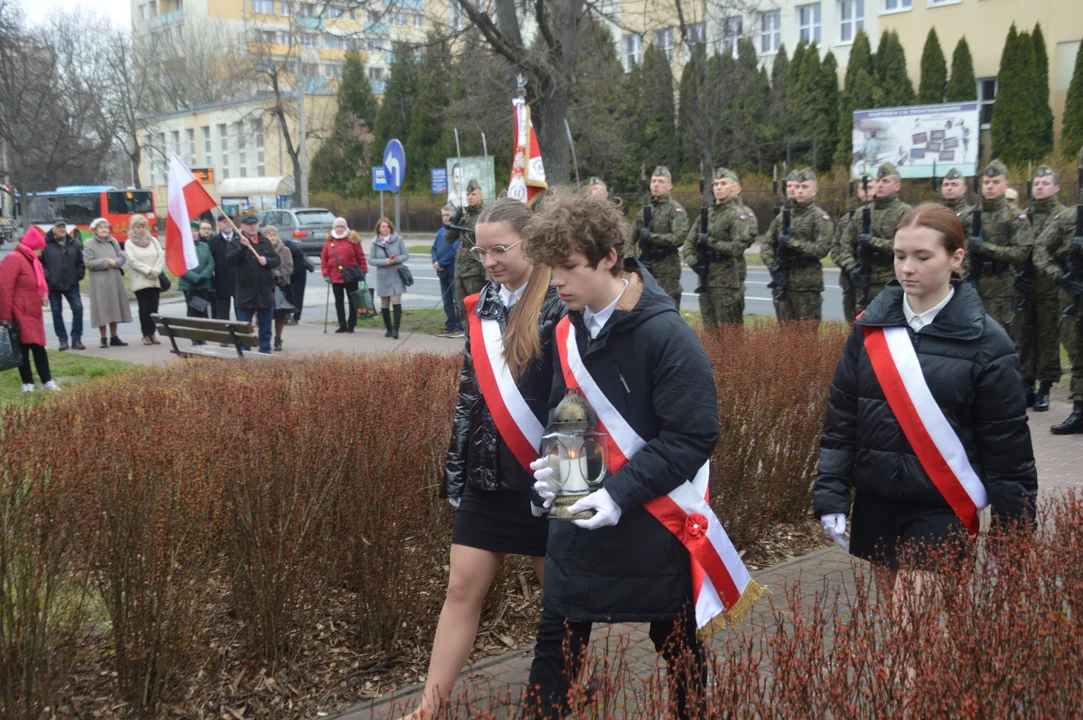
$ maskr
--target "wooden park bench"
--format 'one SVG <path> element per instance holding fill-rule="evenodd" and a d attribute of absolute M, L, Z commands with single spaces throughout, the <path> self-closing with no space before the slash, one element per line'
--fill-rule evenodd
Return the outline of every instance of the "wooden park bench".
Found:
<path fill-rule="evenodd" d="M 160 335 L 168 337 L 172 345 L 172 352 L 182 357 L 191 356 L 200 356 L 226 359 L 231 358 L 266 358 L 271 356 L 250 351 L 246 354 L 242 348 L 258 348 L 257 330 L 246 322 L 197 318 L 166 316 L 155 314 L 151 317 Z M 205 342 L 209 345 L 194 345 L 182 348 L 176 343 L 180 339 Z"/>

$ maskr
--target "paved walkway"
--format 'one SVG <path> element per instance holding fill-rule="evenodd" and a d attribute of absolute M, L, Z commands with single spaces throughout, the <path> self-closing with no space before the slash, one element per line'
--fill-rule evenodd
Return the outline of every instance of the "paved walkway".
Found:
<path fill-rule="evenodd" d="M 771 589 L 771 597 L 758 603 L 751 616 L 737 630 L 720 632 L 710 642 L 716 647 L 774 626 L 771 601 L 784 604 L 788 588 L 800 580 L 803 595 L 808 601 L 826 586 L 853 585 L 855 572 L 862 563 L 852 560 L 846 552 L 833 546 L 798 558 L 794 558 L 756 573 L 754 579 Z M 1054 436 L 1048 431 L 1051 425 L 1061 422 L 1071 412 L 1070 404 L 1055 401 L 1048 413 L 1030 413 L 1030 422 L 1038 469 L 1041 498 L 1048 498 L 1067 490 L 1083 488 L 1083 436 Z M 518 697 L 527 679 L 533 650 L 527 649 L 507 653 L 478 662 L 464 674 L 456 688 L 456 695 L 463 688 L 471 699 L 489 696 Z M 610 626 L 596 626 L 592 638 L 592 647 L 595 652 L 618 643 L 627 643 L 627 656 L 631 671 L 640 676 L 648 676 L 661 664 L 647 635 L 645 624 L 623 624 Z M 423 686 L 415 685 L 376 700 L 360 704 L 333 716 L 337 720 L 384 720 L 397 717 L 415 707 Z"/>

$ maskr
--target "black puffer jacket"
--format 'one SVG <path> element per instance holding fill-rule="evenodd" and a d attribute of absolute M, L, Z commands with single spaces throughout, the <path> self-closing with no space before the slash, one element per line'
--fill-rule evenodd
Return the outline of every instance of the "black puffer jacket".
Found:
<path fill-rule="evenodd" d="M 505 490 L 530 491 L 534 478 L 521 465 L 501 438 L 478 385 L 473 362 L 471 341 L 468 337 L 460 377 L 460 387 L 443 483 L 440 493 L 441 497 L 461 498 L 466 485 L 482 490 Z M 549 288 L 539 314 L 538 330 L 541 341 L 541 354 L 520 378 L 517 385 L 524 399 L 541 423 L 545 423 L 553 377 L 553 331 L 556 324 L 566 313 L 566 308 L 553 288 Z M 502 330 L 506 330 L 509 312 L 500 300 L 498 286 L 488 281 L 482 290 L 474 313 L 480 318 L 497 320 Z"/>
<path fill-rule="evenodd" d="M 46 246 L 40 258 L 49 290 L 63 292 L 76 288 L 86 274 L 83 255 L 83 249 L 80 230 L 76 230 L 61 244 L 51 229 L 45 234 Z"/>
<path fill-rule="evenodd" d="M 1005 518 L 1034 517 L 1037 479 L 1019 360 L 1015 346 L 1002 327 L 986 315 L 980 298 L 971 284 L 954 281 L 955 294 L 930 325 L 910 334 L 930 391 L 964 445 L 970 463 L 985 486 L 995 516 Z M 863 327 L 907 327 L 902 305 L 903 289 L 893 280 L 857 321 L 846 345 L 831 388 L 819 458 L 818 475 L 814 490 L 815 514 L 850 513 L 850 487 L 889 498 L 905 498 L 947 507 L 947 503 L 922 467 L 887 402 L 864 347 Z"/>
<path fill-rule="evenodd" d="M 624 512 L 617 525 L 593 530 L 582 529 L 567 521 L 550 521 L 543 599 L 546 608 L 571 621 L 625 622 L 676 619 L 693 599 L 689 555 L 683 544 L 645 509 L 644 503 L 667 494 L 691 477 L 711 457 L 719 436 L 717 395 L 711 363 L 694 332 L 684 323 L 670 298 L 636 260 L 630 258 L 625 265 L 631 283 L 613 315 L 596 339 L 590 340 L 579 311 L 570 314 L 582 361 L 604 394 L 647 444 L 619 471 L 604 479 L 603 486 Z M 557 356 L 551 408 L 555 408 L 566 392 Z"/>

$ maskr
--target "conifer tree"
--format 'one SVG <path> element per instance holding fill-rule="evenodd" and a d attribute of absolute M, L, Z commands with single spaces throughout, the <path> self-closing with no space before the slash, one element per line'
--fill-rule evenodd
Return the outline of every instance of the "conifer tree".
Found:
<path fill-rule="evenodd" d="M 767 141 L 779 147 L 784 149 L 789 125 L 790 101 L 791 92 L 790 87 L 791 66 L 784 43 L 782 44 L 775 56 L 772 67 L 770 81 L 770 98 L 768 106 L 768 116 L 764 131 L 764 136 Z"/>
<path fill-rule="evenodd" d="M 701 47 L 697 46 L 682 71 L 678 91 L 678 103 L 677 122 L 680 139 L 681 161 L 682 172 L 698 171 L 699 153 L 697 139 L 701 129 L 699 122 L 700 113 L 699 100 L 696 85 L 699 66 L 704 60 L 704 53 Z"/>
<path fill-rule="evenodd" d="M 946 62 L 935 28 L 931 28 L 927 36 L 921 60 L 921 71 L 918 98 L 918 104 L 938 104 L 943 102 L 947 81 L 947 69 Z"/>
<path fill-rule="evenodd" d="M 1077 52 L 1073 73 L 1068 89 L 1062 122 L 1061 149 L 1063 155 L 1070 159 L 1077 158 L 1083 143 L 1083 44 Z"/>
<path fill-rule="evenodd" d="M 729 161 L 730 167 L 743 170 L 752 167 L 759 153 L 759 147 L 762 141 L 762 130 L 766 107 L 763 103 L 763 93 L 758 66 L 758 55 L 751 40 L 743 39 L 738 42 L 737 60 L 733 68 L 733 77 L 730 115 L 732 119 L 732 149 Z"/>
<path fill-rule="evenodd" d="M 916 98 L 911 81 L 906 70 L 905 52 L 896 32 L 885 32 L 882 36 L 879 50 L 875 62 L 877 74 L 878 107 L 895 107 L 912 105 Z"/>
<path fill-rule="evenodd" d="M 359 197 L 371 187 L 368 177 L 367 151 L 373 140 L 372 125 L 376 112 L 375 102 L 361 55 L 352 51 L 347 53 L 342 78 L 339 87 L 339 103 L 331 133 L 314 156 L 311 163 L 310 183 L 313 190 L 333 192 L 345 197 Z"/>
<path fill-rule="evenodd" d="M 820 70 L 821 80 L 820 96 L 822 97 L 825 135 L 818 138 L 817 170 L 822 171 L 830 170 L 832 163 L 834 151 L 840 139 L 838 134 L 840 97 L 838 81 L 838 68 L 836 59 L 833 53 L 829 51 L 822 61 Z"/>
<path fill-rule="evenodd" d="M 581 181 L 595 174 L 615 188 L 629 187 L 632 180 L 638 177 L 638 158 L 630 157 L 625 146 L 621 110 L 624 100 L 622 96 L 622 82 L 625 74 L 609 29 L 601 23 L 587 18 L 580 26 L 579 54 L 576 66 L 576 87 L 568 116 L 574 140 Z"/>
<path fill-rule="evenodd" d="M 810 164 L 812 157 L 812 145 L 814 136 L 818 144 L 824 140 L 828 130 L 826 119 L 830 110 L 824 106 L 822 95 L 823 83 L 818 47 L 810 45 L 800 57 L 802 62 L 792 99 L 794 125 L 791 137 L 795 148 L 800 147 L 801 151 L 793 156 L 794 164 Z"/>
<path fill-rule="evenodd" d="M 415 100 L 410 106 L 410 119 L 407 138 L 403 140 L 410 161 L 407 165 L 407 179 L 411 187 L 417 190 L 425 190 L 430 184 L 430 167 L 444 167 L 446 158 L 454 152 L 454 147 L 448 143 L 444 129 L 444 111 L 450 99 L 451 73 L 446 59 L 450 50 L 445 43 L 430 37 L 430 44 L 426 48 L 417 73 L 417 94 Z"/>
<path fill-rule="evenodd" d="M 849 164 L 852 150 L 852 117 L 854 111 L 874 108 L 874 93 L 873 66 L 870 40 L 867 34 L 862 30 L 856 34 L 850 53 L 850 57 L 845 76 L 845 85 L 838 104 L 839 112 L 837 125 L 838 145 L 836 156 L 836 163 Z"/>
<path fill-rule="evenodd" d="M 636 156 L 650 165 L 664 165 L 675 169 L 679 153 L 679 145 L 676 128 L 672 71 L 664 50 L 652 45 L 645 50 L 638 79 L 640 90 L 631 126 L 632 138 L 631 146 L 636 149 Z"/>
<path fill-rule="evenodd" d="M 409 53 L 401 52 L 395 56 L 391 65 L 383 99 L 376 116 L 375 131 L 375 146 L 382 149 L 389 140 L 400 136 L 409 126 L 411 119 L 411 109 L 418 91 L 418 75 L 416 63 Z"/>
<path fill-rule="evenodd" d="M 966 38 L 962 37 L 957 44 L 953 53 L 951 73 L 946 92 L 945 102 L 960 102 L 977 100 L 977 87 L 972 58 Z"/>
<path fill-rule="evenodd" d="M 1028 161 L 1040 160 L 1043 155 L 1039 139 L 1043 121 L 1037 107 L 1040 96 L 1037 87 L 1034 49 L 1031 35 L 1026 32 L 1018 33 L 1013 23 L 1006 41 L 998 74 L 998 90 L 993 109 L 991 132 L 993 154 L 1009 164 L 1018 164 Z"/>
<path fill-rule="evenodd" d="M 1040 158 L 1052 152 L 1054 141 L 1054 119 L 1052 109 L 1050 105 L 1049 62 L 1046 46 L 1040 23 L 1036 23 L 1031 36 L 1034 58 L 1034 90 L 1037 105 L 1034 109 L 1038 114 L 1037 125 L 1041 128 L 1036 140 L 1036 152 Z"/>

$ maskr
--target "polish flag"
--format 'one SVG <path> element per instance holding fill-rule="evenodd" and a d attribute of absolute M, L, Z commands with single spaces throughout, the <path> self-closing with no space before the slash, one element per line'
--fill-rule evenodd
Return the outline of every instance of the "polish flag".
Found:
<path fill-rule="evenodd" d="M 198 258 L 190 227 L 190 218 L 196 217 L 217 206 L 215 202 L 175 153 L 170 160 L 168 175 L 168 193 L 166 231 L 166 263 L 173 276 L 179 277 L 198 266 Z"/>
<path fill-rule="evenodd" d="M 513 98 L 515 118 L 515 147 L 508 195 L 531 206 L 537 195 L 547 188 L 540 148 L 530 117 L 530 108 L 522 97 Z"/>

